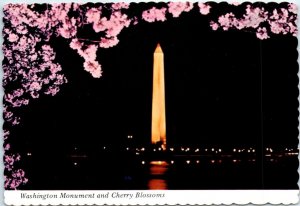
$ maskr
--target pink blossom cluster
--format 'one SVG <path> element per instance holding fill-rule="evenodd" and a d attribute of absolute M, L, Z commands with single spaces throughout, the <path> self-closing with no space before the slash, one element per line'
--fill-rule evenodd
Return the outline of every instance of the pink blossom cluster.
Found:
<path fill-rule="evenodd" d="M 15 169 L 17 170 L 12 170 L 10 176 L 6 175 L 4 175 L 4 185 L 5 189 L 16 189 L 21 185 L 27 184 L 28 180 L 25 176 L 25 174 L 24 170 L 20 169 Z M 7 155 L 5 155 L 5 160 L 6 162 Z M 16 161 L 20 161 L 18 160 L 13 160 Z M 6 166 L 5 168 L 7 169 Z"/>
<path fill-rule="evenodd" d="M 62 36 L 66 38 L 76 33 L 72 32 L 68 35 L 66 30 L 72 31 L 65 25 L 71 24 L 75 25 L 74 21 L 68 22 L 65 16 L 71 5 L 62 4 L 52 5 L 51 9 L 47 10 L 43 13 L 39 13 L 32 10 L 35 5 L 17 4 L 9 4 L 4 7 L 4 23 L 3 36 L 5 40 L 2 49 L 4 54 L 3 69 L 3 84 L 5 91 L 3 106 L 4 104 L 3 116 L 8 128 L 20 124 L 20 117 L 15 114 L 19 107 L 28 105 L 31 99 L 38 98 L 40 94 L 55 95 L 59 90 L 61 85 L 67 82 L 61 71 L 62 69 L 59 64 L 55 62 L 55 53 L 47 42 L 53 34 Z M 8 139 L 6 134 L 4 147 L 5 151 L 4 159 L 5 171 L 5 189 L 15 189 L 22 184 L 24 184 L 28 181 L 23 170 L 14 167 L 14 163 L 20 160 L 20 155 L 16 154 L 11 154 L 10 149 L 11 145 L 7 143 Z M 8 91 L 6 88 L 10 88 Z"/>
<path fill-rule="evenodd" d="M 198 4 L 200 13 L 204 15 L 205 15 L 209 14 L 211 6 L 209 4 L 205 3 L 203 3 L 199 2 Z"/>
<path fill-rule="evenodd" d="M 98 78 L 100 78 L 102 74 L 101 66 L 96 60 L 97 55 L 96 53 L 98 49 L 98 46 L 93 44 L 88 45 L 86 49 L 82 49 L 84 45 L 85 44 L 81 43 L 78 39 L 73 39 L 70 44 L 70 47 L 78 52 L 79 55 L 84 58 L 84 69 L 90 73 L 91 73 L 93 77 Z"/>
<path fill-rule="evenodd" d="M 179 17 L 182 12 L 188 12 L 193 9 L 193 4 L 189 2 L 169 2 L 168 5 L 168 12 L 172 14 L 174 18 L 175 17 Z"/>
<path fill-rule="evenodd" d="M 257 38 L 261 39 L 261 40 L 269 38 L 268 29 L 264 26 L 260 26 L 264 23 L 268 23 L 269 28 L 269 32 L 276 34 L 287 34 L 289 33 L 296 36 L 297 32 L 296 22 L 296 16 L 295 12 L 297 12 L 297 8 L 295 4 L 290 4 L 288 9 L 283 8 L 275 9 L 271 12 L 267 11 L 262 7 L 255 7 L 247 5 L 245 13 L 242 18 L 237 18 L 232 12 L 224 14 L 219 17 L 217 22 L 213 21 L 210 22 L 210 25 L 213 30 L 216 30 L 221 27 L 225 31 L 231 28 L 235 28 L 239 30 L 244 29 L 254 29 L 256 33 Z"/>
<path fill-rule="evenodd" d="M 124 2 L 120 2 L 116 3 L 113 3 L 112 5 L 112 9 L 117 10 L 124 9 L 128 9 L 129 8 L 129 4 Z"/>
<path fill-rule="evenodd" d="M 4 76 L 3 79 L 3 86 L 5 87 L 10 84 L 18 84 L 19 87 L 11 91 L 5 93 L 4 98 L 4 109 L 4 116 L 5 120 L 14 124 L 18 124 L 10 108 L 20 107 L 29 103 L 30 98 L 38 98 L 41 93 L 48 94 L 53 96 L 59 91 L 59 87 L 67 81 L 61 72 L 62 68 L 58 63 L 54 63 L 55 58 L 55 54 L 53 50 L 50 46 L 45 44 L 37 49 L 37 43 L 41 42 L 40 38 L 32 36 L 31 34 L 21 34 L 17 32 L 15 28 L 11 27 L 11 29 L 4 29 L 4 37 L 14 34 L 18 37 L 18 41 L 10 41 L 9 37 L 7 44 L 3 45 L 3 52 L 7 61 L 3 65 Z"/>
<path fill-rule="evenodd" d="M 25 176 L 25 172 L 21 169 L 15 169 L 14 167 L 14 163 L 18 161 L 20 161 L 21 156 L 18 154 L 11 154 L 10 149 L 10 144 L 8 143 L 4 143 L 4 166 L 6 171 L 5 172 L 4 179 L 5 177 L 4 187 L 7 189 L 15 189 L 18 187 L 23 184 L 26 184 L 28 180 Z M 6 140 L 8 137 L 10 133 L 8 130 L 4 130 L 4 139 Z"/>
<path fill-rule="evenodd" d="M 61 35 L 65 38 L 70 38 L 76 34 L 77 28 L 77 21 L 80 21 L 80 18 L 69 18 L 67 14 L 68 14 L 73 4 L 73 9 L 78 8 L 78 4 L 65 3 L 67 4 L 55 4 L 49 5 L 48 9 L 41 13 L 34 11 L 34 5 L 20 4 L 8 4 L 4 6 L 5 19 L 8 19 L 13 27 L 21 27 L 25 25 L 28 27 L 34 28 L 38 30 L 45 36 L 48 38 L 55 32 L 57 35 Z M 23 32 L 27 32 L 26 28 Z"/>
<path fill-rule="evenodd" d="M 116 4 L 112 4 L 112 14 L 111 12 L 110 18 L 105 17 L 101 17 L 102 9 L 102 7 L 96 8 L 90 8 L 86 13 L 86 19 L 87 23 L 93 24 L 93 28 L 96 33 L 103 32 L 104 37 L 101 37 L 99 42 L 99 46 L 103 48 L 109 48 L 114 46 L 118 44 L 119 41 L 117 37 L 122 30 L 126 27 L 130 27 L 129 26 L 131 22 L 131 18 L 130 20 L 127 15 L 122 13 L 120 9 L 126 9 L 130 6 L 129 5 L 125 3 L 114 3 Z"/>
<path fill-rule="evenodd" d="M 151 9 L 143 11 L 142 16 L 143 19 L 148 22 L 162 21 L 162 22 L 167 20 L 166 18 L 166 14 L 167 8 L 163 8 L 157 9 L 159 8 L 152 7 Z"/>
<path fill-rule="evenodd" d="M 270 25 L 271 32 L 277 34 L 281 34 L 279 33 L 285 34 L 290 33 L 296 36 L 297 32 L 297 28 L 293 21 L 293 16 L 290 16 L 290 12 L 291 13 L 297 12 L 297 8 L 294 7 L 297 7 L 293 4 L 290 4 L 288 10 L 284 8 L 278 9 L 274 9 L 272 14 L 268 20 L 268 22 Z"/>

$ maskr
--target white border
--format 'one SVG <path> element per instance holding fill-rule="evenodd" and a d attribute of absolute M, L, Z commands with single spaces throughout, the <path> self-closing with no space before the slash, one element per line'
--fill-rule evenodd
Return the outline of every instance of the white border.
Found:
<path fill-rule="evenodd" d="M 62 190 L 62 191 L 4 191 L 5 199 L 5 203 L 8 205 L 52 205 L 81 205 L 85 204 L 90 205 L 105 205 L 103 204 L 112 205 L 112 204 L 119 205 L 162 205 L 166 204 L 170 205 L 205 204 L 232 204 L 233 202 L 237 204 L 247 204 L 251 203 L 260 204 L 264 204 L 268 203 L 275 204 L 296 204 L 298 201 L 298 190 L 141 190 L 137 191 L 130 190 L 106 191 L 102 190 L 80 191 L 75 190 L 71 191 Z M 86 198 L 76 198 L 75 195 L 86 195 Z M 22 193 L 26 195 L 29 198 L 22 198 Z M 144 197 L 140 197 L 142 192 Z M 33 197 L 34 193 L 37 196 Z M 66 196 L 62 196 L 63 193 Z M 148 195 L 152 197 L 147 197 Z"/>
<path fill-rule="evenodd" d="M 141 192 L 148 193 L 158 193 L 160 192 L 165 194 L 165 198 L 160 199 L 150 198 L 143 199 L 133 198 L 131 199 L 117 198 L 98 199 L 100 198 L 88 199 L 48 199 L 47 201 L 40 199 L 21 199 L 21 192 L 29 194 L 31 193 L 50 194 L 59 194 L 62 192 L 66 192 L 72 194 L 78 194 L 93 193 L 98 194 L 107 192 L 111 193 L 116 191 L 50 191 L 4 191 L 4 178 L 2 174 L 0 177 L 0 192 L 4 195 L 0 195 L 0 206 L 5 204 L 10 205 L 56 205 L 60 204 L 65 205 L 90 205 L 94 204 L 98 205 L 102 205 L 106 204 L 111 205 L 113 204 L 118 205 L 153 205 L 157 204 L 160 205 L 164 204 L 173 205 L 178 204 L 182 205 L 217 204 L 226 204 L 226 205 L 234 203 L 239 204 L 266 204 L 292 204 L 300 206 L 299 197 L 299 190 L 192 190 L 178 190 L 174 191 L 170 190 L 158 191 L 160 190 L 151 191 L 147 190 Z M 3 17 L 3 5 L 10 3 L 49 3 L 76 2 L 80 3 L 91 2 L 105 2 L 103 3 L 120 1 L 129 2 L 135 2 L 131 0 L 0 0 L 0 31 L 2 31 L 3 25 L 2 19 Z M 267 3 L 270 2 L 287 2 L 295 3 L 298 7 L 298 52 L 300 56 L 299 48 L 300 40 L 300 4 L 299 0 L 247 0 L 249 2 L 256 2 L 258 1 Z M 3 75 L 2 69 L 0 69 L 0 97 L 3 97 L 2 81 Z M 142 191 L 128 191 L 123 190 L 117 192 L 135 194 Z M 4 169 L 3 164 L 3 158 L 0 159 L 0 170 L 3 174 Z M 0 128 L 0 144 L 3 145 L 3 132 Z M 191 2 L 206 2 L 210 0 L 188 0 Z M 227 2 L 246 2 L 241 0 L 227 0 Z M 2 49 L 0 49 L 0 62 L 2 62 L 3 56 Z M 1 100 L 0 107 L 0 112 L 2 115 L 3 109 L 3 105 Z M 3 147 L 0 145 L 0 155 L 3 157 Z M 170 0 L 152 0 L 156 2 L 167 2 Z M 226 0 L 211 0 L 215 2 L 223 2 Z M 0 125 L 3 126 L 3 119 L 0 117 Z M 2 45 L 3 40 L 0 34 L 0 45 Z M 185 0 L 171 0 L 174 1 L 187 1 Z M 298 64 L 300 65 L 299 57 L 298 59 Z M 300 95 L 297 100 L 300 101 Z M 138 3 L 142 1 L 134 1 Z M 298 89 L 300 90 L 299 84 Z M 299 177 L 298 186 L 300 179 Z M 298 129 L 300 128 L 300 123 Z"/>

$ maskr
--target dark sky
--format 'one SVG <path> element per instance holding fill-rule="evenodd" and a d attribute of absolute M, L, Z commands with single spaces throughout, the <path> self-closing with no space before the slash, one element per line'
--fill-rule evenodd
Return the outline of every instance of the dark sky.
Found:
<path fill-rule="evenodd" d="M 89 150 L 95 149 L 100 145 L 109 143 L 122 144 L 128 135 L 132 135 L 139 144 L 149 144 L 151 136 L 151 116 L 153 53 L 157 43 L 161 44 L 165 59 L 165 72 L 167 135 L 167 141 L 171 144 L 201 145 L 210 144 L 225 146 L 248 145 L 259 147 L 266 145 L 297 145 L 297 109 L 298 105 L 297 100 L 297 41 L 295 37 L 287 36 L 274 36 L 270 39 L 262 41 L 256 38 L 255 33 L 235 31 L 212 31 L 209 25 L 209 18 L 218 15 L 218 6 L 210 16 L 199 15 L 198 8 L 177 18 L 162 22 L 151 23 L 143 22 L 122 31 L 119 37 L 120 43 L 113 48 L 99 50 L 97 59 L 102 64 L 103 77 L 96 79 L 83 69 L 83 60 L 74 50 L 70 49 L 64 38 L 52 38 L 51 42 L 56 52 L 56 59 L 62 65 L 63 71 L 68 80 L 68 84 L 62 86 L 60 93 L 54 97 L 44 96 L 31 102 L 22 112 L 22 123 L 15 131 L 14 136 L 22 136 L 22 141 L 18 140 L 20 148 L 59 151 L 67 152 L 75 145 L 80 145 Z M 79 35 L 89 35 L 89 28 L 85 28 Z M 225 5 L 219 4 L 219 9 Z"/>

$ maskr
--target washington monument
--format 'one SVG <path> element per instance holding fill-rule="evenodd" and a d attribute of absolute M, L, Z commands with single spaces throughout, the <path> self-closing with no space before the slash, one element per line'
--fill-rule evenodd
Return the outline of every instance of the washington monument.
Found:
<path fill-rule="evenodd" d="M 165 103 L 165 92 L 164 69 L 164 55 L 162 50 L 159 44 L 158 44 L 154 52 L 153 69 L 153 80 L 152 113 L 152 127 L 151 134 L 152 144 L 157 144 L 155 143 L 161 142 L 162 144 L 162 148 L 166 150 L 166 126 Z"/>

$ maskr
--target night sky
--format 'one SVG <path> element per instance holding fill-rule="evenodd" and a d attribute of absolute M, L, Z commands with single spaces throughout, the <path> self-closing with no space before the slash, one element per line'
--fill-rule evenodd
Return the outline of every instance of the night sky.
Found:
<path fill-rule="evenodd" d="M 83 69 L 83 60 L 74 50 L 70 49 L 65 39 L 54 37 L 50 41 L 56 52 L 56 61 L 61 64 L 68 83 L 62 86 L 60 91 L 55 97 L 43 96 L 30 102 L 21 112 L 22 123 L 15 130 L 13 136 L 18 136 L 17 149 L 22 152 L 34 151 L 42 155 L 67 155 L 76 145 L 87 151 L 97 150 L 103 144 L 122 145 L 128 135 L 132 135 L 139 145 L 150 144 L 151 134 L 151 118 L 153 55 L 156 44 L 160 43 L 164 53 L 165 65 L 167 142 L 171 145 L 218 145 L 222 147 L 232 147 L 236 145 L 249 145 L 257 147 L 271 146 L 297 146 L 298 142 L 297 120 L 298 94 L 296 37 L 279 35 L 263 41 L 256 38 L 255 33 L 236 31 L 213 31 L 209 26 L 210 18 L 219 15 L 218 11 L 228 4 L 220 4 L 209 16 L 199 15 L 198 7 L 176 18 L 163 22 L 149 23 L 143 22 L 122 31 L 119 37 L 120 41 L 118 45 L 112 48 L 99 50 L 97 59 L 102 65 L 104 75 L 100 79 L 94 78 Z M 78 35 L 90 36 L 90 29 L 87 25 Z"/>

